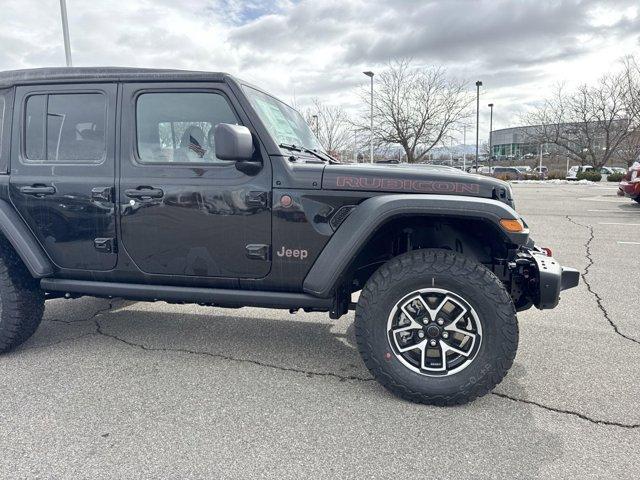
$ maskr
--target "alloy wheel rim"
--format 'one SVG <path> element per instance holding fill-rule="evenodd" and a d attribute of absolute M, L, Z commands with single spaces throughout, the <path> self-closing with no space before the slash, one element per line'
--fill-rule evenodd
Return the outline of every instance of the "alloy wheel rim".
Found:
<path fill-rule="evenodd" d="M 395 304 L 388 318 L 387 327 L 387 335 L 389 343 L 397 359 L 412 371 L 427 376 L 448 376 L 459 372 L 468 367 L 475 359 L 482 343 L 482 325 L 479 317 L 471 305 L 459 295 L 447 290 L 438 288 L 425 288 L 408 294 Z"/>

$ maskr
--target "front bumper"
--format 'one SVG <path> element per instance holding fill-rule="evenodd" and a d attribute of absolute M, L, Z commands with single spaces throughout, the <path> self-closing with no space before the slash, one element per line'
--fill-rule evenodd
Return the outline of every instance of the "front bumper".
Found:
<path fill-rule="evenodd" d="M 552 309 L 558 305 L 560 298 L 560 292 L 575 287 L 579 284 L 580 274 L 576 269 L 561 266 L 559 262 L 552 257 L 547 255 L 545 251 L 532 245 L 520 249 L 511 265 L 513 276 L 512 296 L 518 310 L 524 310 L 534 305 L 539 309 Z"/>
<path fill-rule="evenodd" d="M 538 275 L 538 289 L 537 302 L 534 301 L 535 306 L 540 309 L 551 309 L 556 307 L 559 302 L 561 291 L 576 287 L 579 283 L 580 273 L 575 269 L 568 267 L 563 267 L 552 257 L 547 256 L 544 252 L 536 252 L 531 255 L 536 263 Z"/>

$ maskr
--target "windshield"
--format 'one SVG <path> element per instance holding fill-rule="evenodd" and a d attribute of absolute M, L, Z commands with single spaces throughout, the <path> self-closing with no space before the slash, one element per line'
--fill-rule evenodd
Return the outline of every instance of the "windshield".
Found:
<path fill-rule="evenodd" d="M 288 144 L 315 150 L 324 151 L 301 115 L 295 109 L 272 97 L 248 86 L 242 86 L 252 105 L 267 128 L 278 144 Z"/>

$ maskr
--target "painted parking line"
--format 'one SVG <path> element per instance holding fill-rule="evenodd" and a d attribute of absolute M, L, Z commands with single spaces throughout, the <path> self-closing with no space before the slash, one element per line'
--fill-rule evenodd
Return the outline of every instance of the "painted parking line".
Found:
<path fill-rule="evenodd" d="M 599 222 L 598 225 L 611 225 L 630 226 L 640 226 L 640 223 L 634 223 L 614 222 Z"/>
<path fill-rule="evenodd" d="M 617 244 L 626 245 L 640 245 L 640 242 L 622 241 L 618 241 Z"/>
<path fill-rule="evenodd" d="M 581 197 L 577 200 L 593 202 L 616 203 L 629 203 L 629 200 L 625 198 L 619 199 L 621 198 L 608 198 L 604 196 L 601 196 L 597 197 Z"/>
<path fill-rule="evenodd" d="M 605 209 L 588 209 L 587 212 L 611 213 L 615 213 L 630 214 L 640 213 L 640 209 L 639 208 L 637 212 L 635 211 L 614 210 L 612 209 L 607 210 Z"/>

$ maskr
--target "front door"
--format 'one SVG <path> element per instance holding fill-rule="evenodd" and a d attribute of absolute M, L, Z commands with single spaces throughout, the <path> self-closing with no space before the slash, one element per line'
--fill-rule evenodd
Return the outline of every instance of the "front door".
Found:
<path fill-rule="evenodd" d="M 119 196 L 122 245 L 140 270 L 150 274 L 234 278 L 261 278 L 270 271 L 269 249 L 271 230 L 269 195 L 271 183 L 271 168 L 266 157 L 261 170 L 248 174 L 237 169 L 235 163 L 216 159 L 213 132 L 218 123 L 244 123 L 232 95 L 223 84 L 165 84 L 125 84 L 123 90 L 123 125 Z"/>
<path fill-rule="evenodd" d="M 12 138 L 10 199 L 55 264 L 61 268 L 104 271 L 112 269 L 116 263 L 114 180 L 115 127 L 117 86 L 113 84 L 73 85 L 19 87 L 16 92 Z"/>

